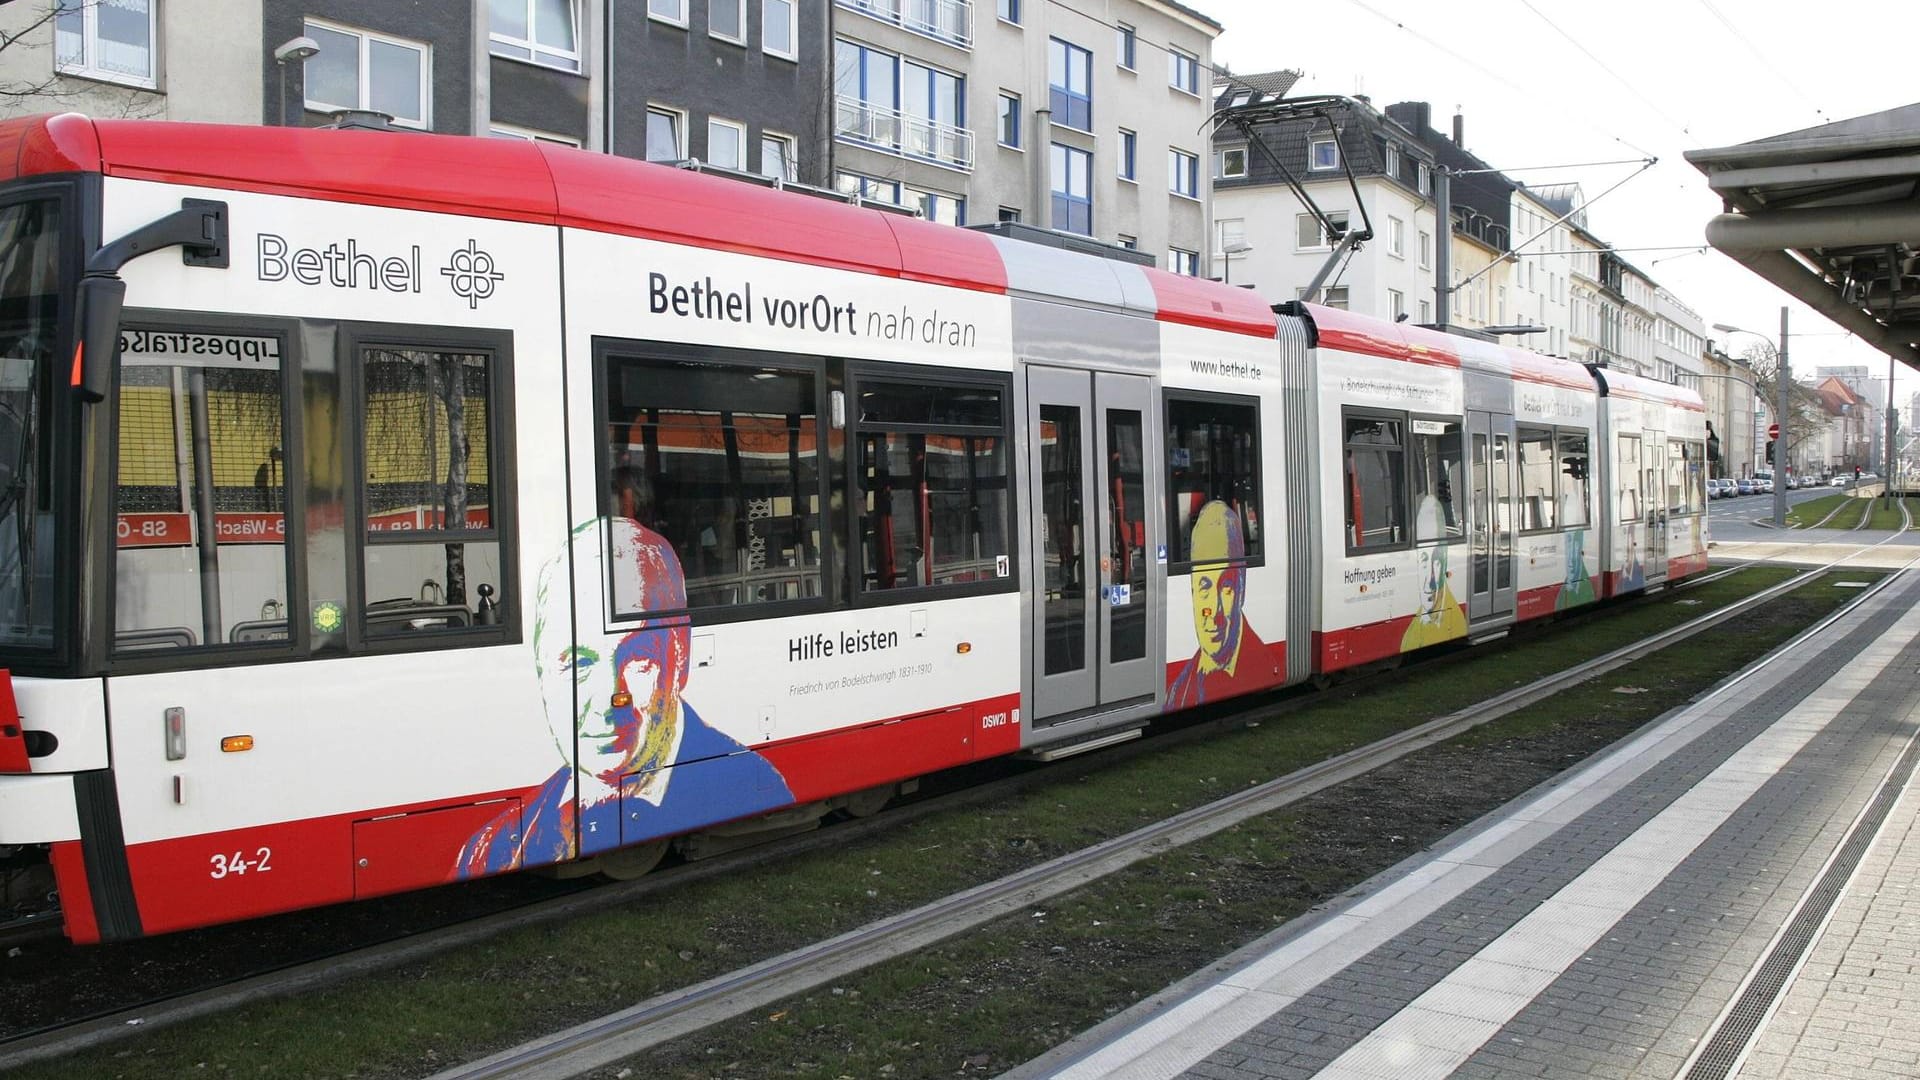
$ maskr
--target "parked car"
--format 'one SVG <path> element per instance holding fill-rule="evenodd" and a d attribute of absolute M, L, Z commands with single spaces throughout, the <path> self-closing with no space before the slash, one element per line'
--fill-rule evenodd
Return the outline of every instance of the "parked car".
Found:
<path fill-rule="evenodd" d="M 1829 481 L 1829 485 L 1833 487 L 1845 487 L 1849 485 L 1851 478 L 1843 474 L 1841 475 L 1836 475 Z"/>
<path fill-rule="evenodd" d="M 1755 485 L 1755 481 L 1750 478 L 1741 478 L 1736 481 L 1736 493 L 1740 496 L 1747 496 L 1757 493 L 1757 489 Z"/>
<path fill-rule="evenodd" d="M 1720 478 L 1715 481 L 1714 498 L 1731 498 L 1738 495 L 1737 486 L 1735 480 L 1731 478 Z"/>

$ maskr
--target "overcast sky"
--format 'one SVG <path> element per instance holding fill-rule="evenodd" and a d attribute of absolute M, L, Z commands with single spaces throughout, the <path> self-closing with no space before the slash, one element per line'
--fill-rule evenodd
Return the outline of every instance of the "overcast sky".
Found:
<path fill-rule="evenodd" d="M 1589 228 L 1618 249 L 1702 244 L 1705 224 L 1721 207 L 1683 151 L 1735 144 L 1920 101 L 1913 48 L 1920 39 L 1920 3 L 1905 0 L 1819 5 L 1770 0 L 1488 0 L 1437 4 L 1427 0 L 1186 0 L 1227 28 L 1214 45 L 1214 61 L 1240 73 L 1292 68 L 1305 74 L 1295 93 L 1366 93 L 1378 109 L 1405 99 L 1431 102 L 1434 128 L 1448 132 L 1456 108 L 1464 114 L 1466 148 L 1532 185 L 1577 180 L 1591 199 L 1638 169 L 1636 164 L 1574 168 L 1581 163 L 1653 156 L 1660 162 L 1588 208 Z M 1622 256 L 1698 311 L 1706 324 L 1728 323 L 1775 335 L 1782 304 L 1792 306 L 1789 362 L 1802 371 L 1816 364 L 1867 364 L 1884 377 L 1887 359 L 1719 253 L 1682 250 L 1623 250 Z M 1897 405 L 1920 388 L 1920 376 L 1902 369 Z M 1730 344 L 1738 354 L 1751 339 L 1736 334 Z"/>

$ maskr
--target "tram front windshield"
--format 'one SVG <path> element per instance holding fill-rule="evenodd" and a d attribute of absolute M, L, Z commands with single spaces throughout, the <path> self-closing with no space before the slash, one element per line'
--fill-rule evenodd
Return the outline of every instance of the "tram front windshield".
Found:
<path fill-rule="evenodd" d="M 54 593 L 52 491 L 47 474 L 50 452 L 50 424 L 58 321 L 60 273 L 60 203 L 53 198 L 0 204 L 0 649 L 52 647 L 54 636 L 54 613 L 59 599 Z"/>

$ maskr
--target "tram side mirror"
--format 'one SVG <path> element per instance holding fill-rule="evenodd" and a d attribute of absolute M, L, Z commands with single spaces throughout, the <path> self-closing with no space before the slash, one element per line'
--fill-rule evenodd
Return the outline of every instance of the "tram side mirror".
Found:
<path fill-rule="evenodd" d="M 78 288 L 80 339 L 71 376 L 72 387 L 83 402 L 96 403 L 105 399 L 111 382 L 112 372 L 119 348 L 121 318 L 127 284 L 116 275 L 90 275 L 81 278 Z"/>

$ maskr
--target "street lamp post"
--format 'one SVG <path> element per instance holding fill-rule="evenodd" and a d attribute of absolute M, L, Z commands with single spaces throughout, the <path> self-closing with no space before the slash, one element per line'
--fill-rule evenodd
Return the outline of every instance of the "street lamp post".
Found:
<path fill-rule="evenodd" d="M 289 40 L 275 49 L 274 57 L 279 70 L 279 115 L 277 119 L 278 126 L 288 126 L 286 102 L 287 96 L 287 66 L 290 61 L 302 65 L 304 87 L 304 62 L 319 51 L 319 45 L 312 37 L 300 36 Z"/>
<path fill-rule="evenodd" d="M 1788 412 L 1790 373 L 1788 358 L 1789 308 L 1783 305 L 1780 310 L 1780 324 L 1776 378 L 1776 408 L 1777 420 L 1781 425 L 1780 445 L 1776 457 L 1776 481 L 1773 485 L 1773 521 L 1776 528 L 1784 528 L 1786 515 L 1786 486 L 1782 481 L 1789 435 Z M 1714 329 L 1727 333 L 1740 332 L 1752 334 L 1765 340 L 1765 336 L 1753 331 L 1726 324 L 1714 324 Z"/>

